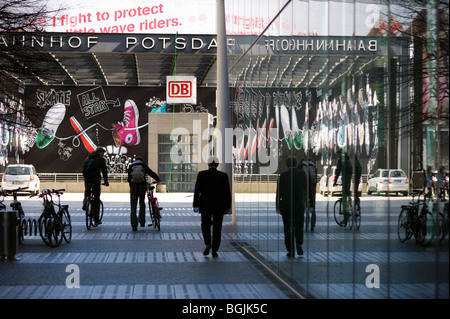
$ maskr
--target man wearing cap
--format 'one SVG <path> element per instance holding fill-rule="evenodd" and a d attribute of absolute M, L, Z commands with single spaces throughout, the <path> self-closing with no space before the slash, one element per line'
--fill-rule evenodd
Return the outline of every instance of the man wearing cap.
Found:
<path fill-rule="evenodd" d="M 206 247 L 203 253 L 206 257 L 212 248 L 212 256 L 217 258 L 221 240 L 221 232 L 223 220 L 223 216 L 231 212 L 231 191 L 228 176 L 225 172 L 218 171 L 219 160 L 215 157 L 211 157 L 208 161 L 208 170 L 199 171 L 195 186 L 193 202 L 194 211 L 201 213 L 201 229 Z M 212 235 L 211 232 L 211 225 L 212 227 Z"/>

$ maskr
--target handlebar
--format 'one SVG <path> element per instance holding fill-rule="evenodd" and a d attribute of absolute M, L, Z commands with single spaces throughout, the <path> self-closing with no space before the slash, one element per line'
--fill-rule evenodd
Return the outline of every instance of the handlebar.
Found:
<path fill-rule="evenodd" d="M 59 196 L 63 195 L 63 194 L 65 191 L 65 189 L 51 189 L 53 190 L 47 189 L 45 189 L 41 191 L 41 193 L 31 195 L 30 198 L 36 196 L 40 197 L 41 198 L 45 196 L 49 195 L 51 196 L 53 194 Z"/>

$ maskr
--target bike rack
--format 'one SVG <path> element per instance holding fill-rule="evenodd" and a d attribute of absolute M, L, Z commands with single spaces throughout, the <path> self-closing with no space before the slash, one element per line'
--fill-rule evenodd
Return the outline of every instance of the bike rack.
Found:
<path fill-rule="evenodd" d="M 31 218 L 25 219 L 18 218 L 19 230 L 19 235 L 24 236 L 37 236 L 39 235 L 38 231 L 37 222 L 35 218 Z"/>

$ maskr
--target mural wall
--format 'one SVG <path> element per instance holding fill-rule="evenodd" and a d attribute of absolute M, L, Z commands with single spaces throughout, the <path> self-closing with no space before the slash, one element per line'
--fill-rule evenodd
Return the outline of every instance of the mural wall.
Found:
<path fill-rule="evenodd" d="M 19 102 L 3 98 L 0 107 L 2 113 L 8 104 L 19 103 L 14 121 L 1 121 L 0 169 L 3 170 L 10 163 L 29 163 L 34 165 L 39 173 L 73 173 L 80 172 L 85 158 L 99 145 L 108 150 L 106 155 L 109 173 L 123 173 L 136 156 L 142 156 L 146 161 L 148 149 L 148 113 L 163 112 L 215 112 L 215 89 L 198 89 L 198 105 L 169 105 L 165 102 L 166 88 L 110 87 L 43 87 L 27 87 L 25 92 L 27 105 L 21 105 L 21 99 Z M 42 119 L 38 122 L 28 118 L 20 111 L 25 107 L 33 107 L 38 109 Z"/>

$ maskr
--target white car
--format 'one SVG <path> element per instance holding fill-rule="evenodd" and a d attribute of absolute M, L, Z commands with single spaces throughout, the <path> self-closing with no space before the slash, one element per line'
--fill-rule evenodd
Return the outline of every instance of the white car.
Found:
<path fill-rule="evenodd" d="M 33 165 L 23 164 L 10 164 L 6 169 L 3 176 L 2 181 L 2 186 L 3 190 L 15 190 L 19 188 L 29 187 L 23 191 L 35 194 L 39 193 L 40 189 L 40 181 L 35 168 Z"/>
<path fill-rule="evenodd" d="M 336 172 L 336 166 L 332 166 L 331 169 L 331 173 L 329 177 L 326 173 L 329 167 L 324 167 L 324 174 L 321 178 L 320 180 L 320 184 L 319 188 L 320 194 L 326 195 L 331 194 L 331 197 L 332 196 L 337 193 L 342 193 L 342 176 L 339 176 L 337 180 L 336 186 L 333 186 L 334 182 L 336 178 L 335 174 Z M 358 187 L 358 195 L 361 195 L 362 189 L 362 177 L 360 177 L 360 181 Z M 352 178 L 351 187 L 351 191 L 352 191 L 354 187 L 353 176 Z"/>
<path fill-rule="evenodd" d="M 323 173 L 320 179 L 319 184 L 319 193 L 322 195 L 327 195 L 328 191 L 328 168 L 329 168 L 328 166 L 324 166 L 323 169 Z"/>
<path fill-rule="evenodd" d="M 367 194 L 377 193 L 375 194 L 384 193 L 387 195 L 390 193 L 401 193 L 406 197 L 409 193 L 409 180 L 404 171 L 400 169 L 379 169 L 368 179 L 367 188 Z"/>

